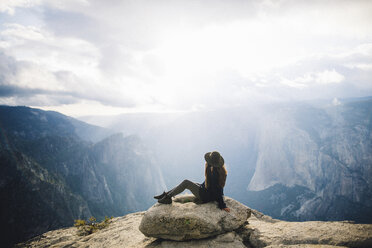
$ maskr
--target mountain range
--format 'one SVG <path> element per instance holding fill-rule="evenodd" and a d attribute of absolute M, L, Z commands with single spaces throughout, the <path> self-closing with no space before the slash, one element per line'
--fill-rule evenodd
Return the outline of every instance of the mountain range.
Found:
<path fill-rule="evenodd" d="M 230 108 L 221 110 L 170 114 L 127 114 L 105 118 L 105 122 L 92 116 L 80 118 L 92 123 L 99 122 L 118 131 L 130 130 L 130 134 L 140 135 L 148 146 L 152 148 L 162 169 L 167 186 L 172 187 L 185 178 L 200 182 L 204 180 L 204 167 L 203 156 L 206 151 L 219 150 L 225 159 L 228 171 L 225 194 L 233 197 L 244 204 L 276 218 L 295 221 L 314 220 L 350 220 L 366 223 L 372 223 L 372 97 L 365 98 L 323 100 Z M 142 123 L 136 127 L 135 122 Z"/>
<path fill-rule="evenodd" d="M 49 230 L 73 225 L 75 219 L 86 219 L 93 215 L 99 220 L 107 216 L 117 216 L 148 208 L 152 203 L 151 196 L 164 188 L 159 168 L 153 162 L 151 154 L 138 137 L 132 136 L 125 137 L 119 133 L 114 133 L 106 129 L 87 124 L 55 112 L 45 111 L 24 107 L 16 107 L 0 106 L 0 117 L 1 138 L 0 147 L 0 200 L 2 231 L 3 238 L 2 243 L 5 247 L 19 241 L 24 240 Z"/>
<path fill-rule="evenodd" d="M 240 107 L 218 110 L 181 113 L 149 114 L 143 113 L 101 117 L 89 116 L 76 119 L 54 112 L 25 107 L 0 106 L 0 202 L 3 242 L 6 247 L 47 231 L 72 225 L 75 219 L 86 219 L 93 215 L 99 220 L 107 216 L 118 216 L 147 209 L 154 203 L 152 196 L 175 186 L 185 178 L 200 183 L 204 180 L 204 152 L 219 150 L 225 159 L 228 175 L 224 194 L 230 196 L 247 205 L 275 218 L 294 221 L 315 220 L 350 220 L 363 223 L 372 223 L 372 98 L 340 99 L 336 101 L 321 101 Z"/>

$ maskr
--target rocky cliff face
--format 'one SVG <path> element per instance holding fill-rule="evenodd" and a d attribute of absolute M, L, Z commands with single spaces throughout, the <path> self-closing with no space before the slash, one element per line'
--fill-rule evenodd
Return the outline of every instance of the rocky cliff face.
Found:
<path fill-rule="evenodd" d="M 157 218 L 152 214 L 155 208 L 162 208 L 156 204 L 149 212 L 139 212 L 116 218 L 105 228 L 87 236 L 78 236 L 77 231 L 74 227 L 52 231 L 43 234 L 16 247 L 24 247 L 105 247 L 148 248 L 166 248 L 207 247 L 222 248 L 291 247 L 321 247 L 325 248 L 346 247 L 372 247 L 372 224 L 355 224 L 347 222 L 287 222 L 277 220 L 244 206 L 253 215 L 245 215 L 245 219 L 238 219 L 244 215 L 237 216 L 235 212 L 227 213 L 217 208 L 216 203 L 208 203 L 203 207 L 191 202 L 177 202 L 174 206 L 170 205 L 164 206 L 164 210 L 172 214 L 174 218 L 164 218 L 159 215 L 159 220 L 163 219 L 158 232 L 165 233 L 172 238 L 185 237 L 184 232 L 190 233 L 193 229 L 192 237 L 188 235 L 187 241 L 176 241 L 169 239 L 159 239 L 152 237 L 147 237 L 138 230 L 143 229 L 147 218 Z M 221 231 L 211 237 L 199 239 L 197 234 L 204 235 L 207 230 L 212 234 L 216 229 L 210 230 L 202 225 L 202 221 L 216 222 L 214 226 Z M 239 203 L 229 198 L 228 206 L 236 210 L 241 208 Z M 236 228 L 223 230 L 217 226 L 229 226 L 234 222 L 241 222 Z M 184 215 L 180 214 L 183 209 L 189 211 Z M 211 213 L 205 213 L 206 208 Z M 174 227 L 178 227 L 175 233 Z M 195 214 L 190 215 L 191 211 Z M 194 228 L 190 229 L 191 224 Z"/>
<path fill-rule="evenodd" d="M 42 167 L 32 159 L 19 152 L 15 151 L 10 152 L 2 151 L 0 153 L 0 220 L 2 224 L 1 231 L 3 239 L 2 246 L 7 247 L 16 241 L 20 241 L 44 232 L 49 230 L 71 225 L 73 219 L 92 215 L 86 201 L 78 194 L 73 193 L 66 183 L 61 178 Z"/>
<path fill-rule="evenodd" d="M 99 219 L 109 216 L 120 216 L 127 213 L 146 209 L 150 204 L 152 195 L 164 188 L 160 171 L 151 159 L 150 153 L 137 137 L 124 137 L 120 134 L 111 135 L 96 143 L 89 142 L 107 131 L 96 127 L 81 123 L 75 120 L 72 124 L 70 118 L 54 112 L 49 112 L 23 107 L 2 107 L 0 109 L 0 125 L 1 129 L 0 150 L 0 220 L 2 224 L 2 236 L 6 238 L 1 242 L 5 247 L 49 230 L 72 225 L 74 220 L 80 218 L 87 218 L 92 215 Z M 85 129 L 92 131 L 98 130 L 98 134 L 92 134 L 93 139 L 85 139 L 87 132 L 81 136 L 79 131 Z"/>
<path fill-rule="evenodd" d="M 278 184 L 291 188 L 299 185 L 307 191 L 296 196 L 301 203 L 297 208 L 292 203 L 282 206 L 282 215 L 289 217 L 301 219 L 350 219 L 371 222 L 372 218 L 368 213 L 372 211 L 372 186 L 371 182 L 372 174 L 372 101 L 363 101 L 347 103 L 343 105 L 318 108 L 307 106 L 292 107 L 278 111 L 267 117 L 263 124 L 258 137 L 258 155 L 255 172 L 249 184 L 248 190 L 260 191 L 269 189 Z M 314 194 L 308 194 L 309 190 Z M 274 193 L 269 197 L 275 197 Z"/>

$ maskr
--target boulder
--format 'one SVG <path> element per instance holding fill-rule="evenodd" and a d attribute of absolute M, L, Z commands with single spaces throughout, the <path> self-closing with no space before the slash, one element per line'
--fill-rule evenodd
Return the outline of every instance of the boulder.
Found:
<path fill-rule="evenodd" d="M 195 239 L 201 239 L 214 236 L 232 231 L 237 229 L 245 224 L 251 213 L 250 209 L 244 205 L 228 197 L 224 198 L 227 206 L 232 210 L 228 212 L 219 209 L 217 203 L 213 202 L 202 204 L 198 204 L 194 203 L 195 197 L 191 195 L 182 195 L 176 197 L 171 204 L 161 204 L 157 203 L 145 212 L 144 216 L 140 224 L 139 229 L 145 236 L 180 241 Z"/>

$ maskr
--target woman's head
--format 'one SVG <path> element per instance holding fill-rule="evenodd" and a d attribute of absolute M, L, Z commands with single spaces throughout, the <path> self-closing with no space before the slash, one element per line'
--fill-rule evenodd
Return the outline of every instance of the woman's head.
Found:
<path fill-rule="evenodd" d="M 227 171 L 225 166 L 223 157 L 221 156 L 219 152 L 215 151 L 212 152 L 210 152 L 206 153 L 204 157 L 206 161 L 205 168 L 205 185 L 208 189 L 208 170 L 212 170 L 211 171 L 215 170 L 218 172 L 219 180 L 219 185 L 224 188 L 225 184 L 227 175 Z"/>
<path fill-rule="evenodd" d="M 204 156 L 204 157 L 206 161 L 210 166 L 217 167 L 222 167 L 224 164 L 224 160 L 223 158 L 218 151 L 215 151 L 211 152 L 207 152 Z"/>

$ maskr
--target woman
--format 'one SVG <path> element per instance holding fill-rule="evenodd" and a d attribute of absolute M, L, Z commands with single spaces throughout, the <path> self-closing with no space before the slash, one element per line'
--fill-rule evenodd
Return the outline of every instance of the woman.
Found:
<path fill-rule="evenodd" d="M 189 189 L 195 196 L 199 200 L 203 203 L 205 203 L 213 201 L 217 201 L 220 209 L 230 212 L 230 209 L 226 205 L 223 198 L 223 188 L 225 185 L 227 175 L 227 171 L 225 166 L 223 157 L 216 151 L 206 153 L 204 157 L 206 161 L 205 168 L 205 181 L 201 185 L 197 183 L 192 182 L 188 180 L 185 180 L 179 185 L 168 192 L 164 192 L 160 195 L 154 197 L 159 203 L 168 204 L 172 204 L 172 197 L 182 192 L 186 189 Z"/>

